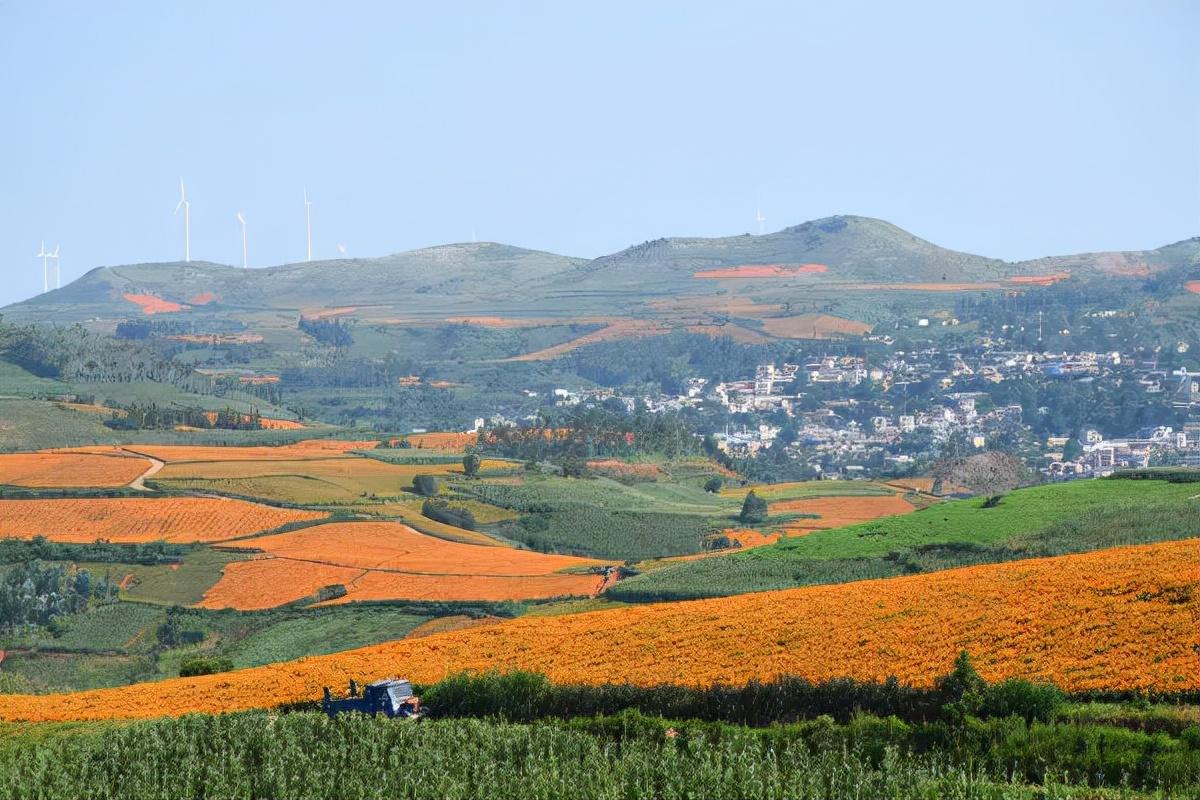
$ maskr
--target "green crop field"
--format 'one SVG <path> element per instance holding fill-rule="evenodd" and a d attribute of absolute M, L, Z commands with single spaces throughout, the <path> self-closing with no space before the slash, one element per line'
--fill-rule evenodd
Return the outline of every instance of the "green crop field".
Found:
<path fill-rule="evenodd" d="M 781 540 L 775 544 L 744 552 L 673 565 L 622 581 L 607 592 L 613 599 L 634 602 L 699 598 L 801 586 L 890 577 L 966 565 L 1063 554 L 1126 545 L 1200 536 L 1200 504 L 1195 485 L 1150 481 L 1080 481 L 1023 489 L 1009 493 L 994 508 L 984 508 L 982 499 L 945 502 L 914 513 Z"/>
<path fill-rule="evenodd" d="M 449 718 L 413 723 L 349 714 L 332 719 L 313 711 L 278 714 L 255 712 L 131 723 L 0 725 L 0 774 L 7 776 L 0 794 L 6 798 L 154 798 L 197 797 L 374 798 L 381 797 L 477 799 L 503 797 L 620 800 L 624 798 L 746 798 L 750 800 L 858 800 L 862 798 L 992 800 L 1125 800 L 1200 797 L 1200 745 L 1194 736 L 1143 732 L 1102 725 L 1031 721 L 1020 718 L 917 723 L 865 715 L 843 723 L 827 717 L 763 728 L 686 719 L 671 720 L 630 710 L 610 716 L 516 723 L 499 719 Z"/>
<path fill-rule="evenodd" d="M 217 582 L 225 565 L 232 561 L 243 559 L 244 555 L 205 548 L 195 548 L 184 556 L 178 565 L 133 565 L 102 563 L 92 564 L 82 563 L 78 565 L 99 575 L 107 575 L 117 583 L 126 575 L 134 575 L 129 587 L 123 591 L 123 596 L 129 599 L 164 605 L 190 605 L 200 601 L 208 589 Z"/>
<path fill-rule="evenodd" d="M 418 625 L 428 620 L 429 616 L 417 615 L 404 608 L 369 607 L 361 608 L 318 610 L 282 619 L 238 640 L 223 650 L 222 654 L 230 657 L 237 668 L 250 667 L 350 649 L 401 638 Z"/>
<path fill-rule="evenodd" d="M 527 514 L 519 522 L 502 524 L 498 529 L 502 535 L 540 551 L 618 559 L 637 560 L 700 552 L 705 535 L 720 529 L 727 522 L 695 515 L 642 511 L 619 511 L 589 506 L 562 504 L 549 511 Z"/>

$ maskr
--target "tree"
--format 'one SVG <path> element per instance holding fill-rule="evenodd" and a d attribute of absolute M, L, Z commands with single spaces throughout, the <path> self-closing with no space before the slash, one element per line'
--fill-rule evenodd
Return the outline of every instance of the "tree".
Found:
<path fill-rule="evenodd" d="M 473 453 L 464 456 L 463 461 L 464 472 L 466 476 L 471 477 L 477 476 L 481 465 L 481 460 L 479 456 Z"/>
<path fill-rule="evenodd" d="M 439 480 L 435 475 L 419 474 L 413 477 L 413 490 L 417 493 L 423 496 L 430 497 L 436 495 L 439 490 Z"/>
<path fill-rule="evenodd" d="M 1074 461 L 1082 455 L 1083 449 L 1079 441 L 1074 438 L 1070 438 L 1065 444 L 1063 448 L 1063 461 Z"/>
<path fill-rule="evenodd" d="M 767 500 L 760 498 L 752 489 L 745 498 L 739 518 L 741 522 L 749 524 L 757 524 L 763 522 L 767 518 L 769 509 Z"/>
<path fill-rule="evenodd" d="M 962 650 L 956 659 L 953 671 L 935 681 L 935 688 L 942 703 L 943 711 L 951 721 L 960 721 L 968 715 L 977 715 L 984 702 L 984 693 L 988 688 L 985 680 L 977 673 L 966 650 Z"/>
<path fill-rule="evenodd" d="M 704 485 L 704 489 L 706 492 L 716 494 L 721 490 L 724 484 L 723 477 L 716 475 L 709 478 Z"/>

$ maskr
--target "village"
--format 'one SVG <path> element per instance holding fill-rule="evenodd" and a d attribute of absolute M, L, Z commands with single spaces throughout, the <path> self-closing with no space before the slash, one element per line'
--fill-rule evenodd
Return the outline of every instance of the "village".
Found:
<path fill-rule="evenodd" d="M 1200 372 L 1160 369 L 1156 360 L 1141 360 L 1115 352 L 1039 352 L 983 347 L 969 353 L 928 348 L 909 352 L 893 351 L 876 363 L 857 355 L 823 355 L 801 363 L 761 364 L 743 379 L 713 383 L 699 376 L 688 379 L 683 393 L 625 394 L 610 388 L 554 389 L 553 403 L 561 408 L 616 403 L 629 412 L 702 414 L 705 421 L 720 420 L 712 435 L 719 449 L 733 459 L 752 459 L 782 450 L 788 458 L 808 463 L 813 477 L 872 477 L 903 472 L 946 453 L 962 454 L 997 449 L 1011 450 L 1048 479 L 1067 479 L 1110 475 L 1114 470 L 1159 465 L 1200 465 Z M 1076 382 L 1124 387 L 1195 418 L 1180 425 L 1150 425 L 1131 431 L 1105 431 L 1099 423 L 1077 430 L 1054 430 L 1039 436 L 1029 414 L 1049 416 L 1051 409 L 993 402 L 994 387 L 1013 381 Z"/>

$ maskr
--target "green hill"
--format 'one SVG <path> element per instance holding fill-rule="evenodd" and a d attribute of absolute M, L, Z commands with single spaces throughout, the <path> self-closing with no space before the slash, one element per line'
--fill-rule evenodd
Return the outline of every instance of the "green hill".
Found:
<path fill-rule="evenodd" d="M 170 316 L 194 320 L 231 319 L 246 325 L 293 322 L 297 313 L 351 307 L 356 318 L 387 322 L 469 315 L 557 317 L 624 314 L 659 317 L 664 298 L 702 297 L 718 305 L 731 293 L 769 302 L 842 304 L 845 287 L 855 284 L 901 284 L 900 290 L 919 293 L 957 284 L 993 285 L 1015 277 L 1071 272 L 1072 277 L 1141 280 L 1166 277 L 1179 283 L 1200 267 L 1200 238 L 1149 251 L 1081 254 L 1014 263 L 942 248 L 882 220 L 855 216 L 833 216 L 758 236 L 659 239 L 591 260 L 490 243 L 450 244 L 376 258 L 321 261 L 247 270 L 207 262 L 143 264 L 96 268 L 67 286 L 3 309 L 9 321 L 110 322 L 143 313 L 127 296 L 150 296 L 182 306 Z M 806 265 L 820 266 L 779 278 L 734 281 L 696 279 L 695 272 L 749 265 Z"/>
<path fill-rule="evenodd" d="M 1196 484 L 1160 481 L 1092 480 L 1042 486 L 1012 491 L 990 508 L 984 499 L 950 501 L 908 514 L 781 540 L 775 544 L 735 554 L 680 563 L 622 581 L 606 593 L 614 599 L 635 602 L 689 599 L 887 577 L 968 565 L 1041 557 L 1127 545 L 1200 536 L 1200 501 Z"/>

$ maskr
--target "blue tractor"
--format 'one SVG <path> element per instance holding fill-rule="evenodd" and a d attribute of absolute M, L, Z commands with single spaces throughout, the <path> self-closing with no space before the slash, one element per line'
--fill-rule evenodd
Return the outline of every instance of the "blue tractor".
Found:
<path fill-rule="evenodd" d="M 420 719 L 424 714 L 419 698 L 413 692 L 411 684 L 408 680 L 391 678 L 376 681 L 367 685 L 360 695 L 357 683 L 352 679 L 349 684 L 349 693 L 347 697 L 338 699 L 333 698 L 329 688 L 325 686 L 322 708 L 332 719 L 342 712 L 357 712 L 375 716 L 381 713 L 390 718 L 396 718 L 414 720 Z"/>

